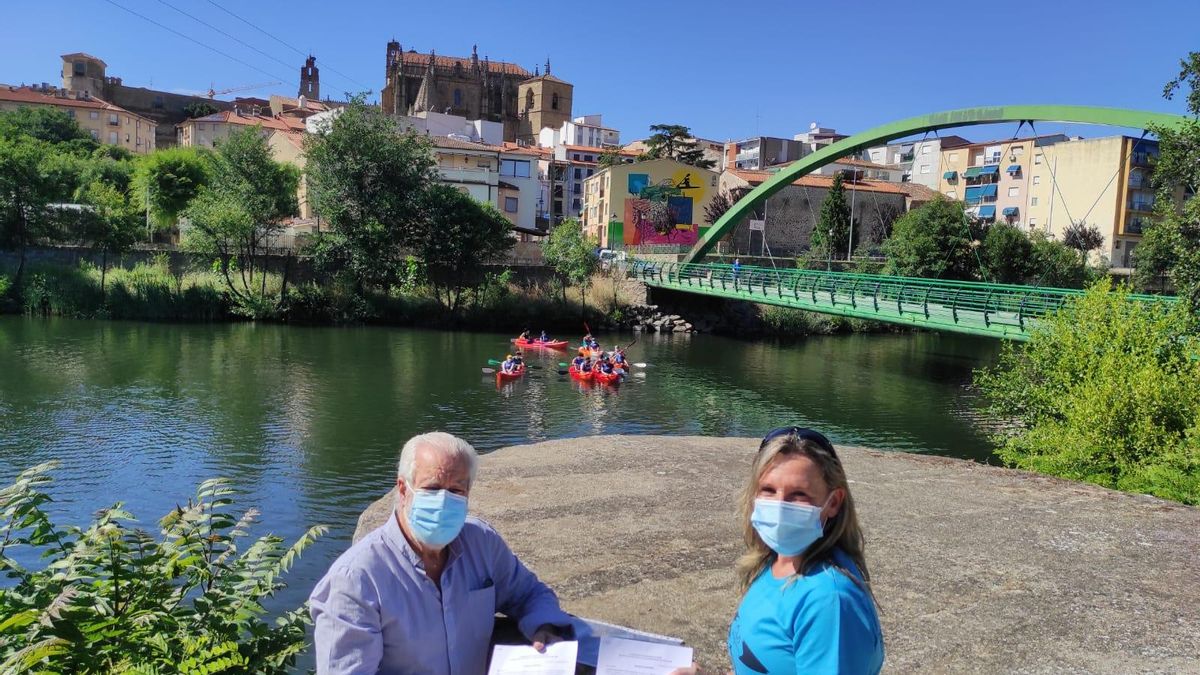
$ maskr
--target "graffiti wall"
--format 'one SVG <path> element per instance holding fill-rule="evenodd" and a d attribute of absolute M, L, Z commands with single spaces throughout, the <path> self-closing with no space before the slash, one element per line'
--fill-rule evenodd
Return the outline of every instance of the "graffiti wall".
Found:
<path fill-rule="evenodd" d="M 697 221 L 706 197 L 713 188 L 709 184 L 711 180 L 708 172 L 688 167 L 675 170 L 671 175 L 633 172 L 628 174 L 627 183 L 628 196 L 624 200 L 624 217 L 623 238 L 624 244 L 659 244 L 694 245 L 698 239 L 700 226 Z"/>

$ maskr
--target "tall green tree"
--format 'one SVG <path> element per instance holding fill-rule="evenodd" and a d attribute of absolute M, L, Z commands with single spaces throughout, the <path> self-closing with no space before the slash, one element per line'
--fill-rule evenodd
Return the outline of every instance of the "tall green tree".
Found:
<path fill-rule="evenodd" d="M 568 219 L 552 228 L 548 236 L 542 243 L 542 251 L 546 263 L 552 267 L 562 280 L 564 305 L 566 301 L 566 286 L 571 285 L 579 287 L 586 304 L 586 293 L 598 263 L 594 250 L 594 244 L 584 235 L 581 224 L 573 219 Z"/>
<path fill-rule="evenodd" d="M 1181 91 L 1184 95 L 1187 113 L 1184 123 L 1177 128 L 1155 127 L 1151 129 L 1159 138 L 1160 155 L 1153 171 L 1153 180 L 1157 189 L 1156 204 L 1157 218 L 1146 229 L 1143 240 L 1134 253 L 1138 268 L 1136 280 L 1141 287 L 1149 288 L 1161 274 L 1167 276 L 1189 308 L 1193 317 L 1200 323 L 1200 205 L 1195 196 L 1200 187 L 1200 52 L 1192 52 L 1181 61 L 1179 74 L 1164 87 L 1164 98 L 1171 99 Z M 1184 197 L 1181 205 L 1177 198 L 1181 192 Z"/>
<path fill-rule="evenodd" d="M 86 155 L 100 145 L 64 111 L 53 107 L 22 107 L 15 110 L 0 112 L 0 137 L 12 139 L 23 137 L 33 138 L 64 150 L 76 151 Z"/>
<path fill-rule="evenodd" d="M 704 158 L 703 151 L 692 136 L 689 127 L 676 124 L 655 124 L 650 126 L 651 136 L 646 140 L 647 150 L 644 156 L 649 159 L 671 159 L 700 168 L 711 169 L 716 165 L 714 161 Z"/>
<path fill-rule="evenodd" d="M 159 227 L 173 226 L 189 204 L 209 182 L 211 169 L 211 154 L 201 149 L 192 147 L 162 149 L 137 159 L 131 186 L 135 206 L 144 211 L 148 209 L 152 218 Z"/>
<path fill-rule="evenodd" d="M 189 205 L 185 213 L 189 223 L 184 243 L 190 250 L 214 257 L 227 284 L 227 290 L 241 309 L 254 316 L 270 315 L 277 308 L 277 300 L 268 296 L 267 271 L 270 249 L 283 228 L 282 221 L 298 211 L 296 191 L 300 175 L 295 167 L 274 161 L 261 129 L 255 126 L 229 134 L 213 156 L 211 182 Z"/>
<path fill-rule="evenodd" d="M 620 148 L 607 148 L 601 154 L 597 159 L 597 164 L 599 168 L 607 168 L 625 163 L 626 159 L 620 152 Z"/>
<path fill-rule="evenodd" d="M 850 208 L 845 199 L 843 177 L 839 172 L 834 178 L 822 205 L 818 221 L 815 225 L 811 237 L 811 247 L 815 255 L 828 258 L 831 252 L 834 259 L 846 259 L 850 254 L 849 240 L 853 235 L 853 227 Z"/>
<path fill-rule="evenodd" d="M 996 223 L 989 226 L 980 248 L 980 255 L 983 262 L 983 280 L 995 283 L 1023 284 L 1031 275 L 1033 263 L 1033 242 L 1020 228 L 1006 223 Z"/>
<path fill-rule="evenodd" d="M 427 192 L 438 179 L 435 160 L 427 140 L 414 132 L 402 130 L 393 118 L 366 104 L 362 96 L 356 96 L 322 133 L 307 136 L 305 148 L 309 200 L 317 214 L 331 229 L 318 240 L 316 251 L 323 266 L 344 268 L 360 286 L 390 287 L 404 276 L 407 256 L 422 233 L 429 218 Z"/>
<path fill-rule="evenodd" d="M 106 279 L 110 256 L 119 256 L 129 251 L 137 240 L 141 231 L 142 222 L 125 193 L 114 185 L 101 179 L 96 179 L 84 186 L 78 193 L 78 199 L 83 208 L 78 213 L 79 219 L 77 233 L 81 240 L 101 253 L 101 296 L 106 293 Z"/>
<path fill-rule="evenodd" d="M 894 223 L 892 236 L 882 245 L 888 259 L 883 273 L 895 275 L 956 280 L 974 280 L 980 267 L 975 252 L 978 230 L 968 219 L 961 202 L 949 200 L 940 196 L 926 204 L 905 214 Z"/>
<path fill-rule="evenodd" d="M 451 185 L 437 184 L 428 189 L 426 198 L 429 217 L 422 227 L 416 240 L 416 247 L 422 259 L 427 280 L 440 303 L 453 315 L 459 311 L 464 293 L 477 288 L 486 278 L 483 265 L 501 259 L 511 250 L 515 241 L 511 233 L 512 224 L 494 205 L 476 202 L 471 196 Z"/>
<path fill-rule="evenodd" d="M 12 290 L 20 294 L 26 262 L 27 248 L 40 239 L 52 237 L 56 234 L 59 222 L 58 212 L 49 205 L 63 198 L 64 187 L 61 175 L 50 166 L 60 161 L 59 155 L 49 143 L 29 137 L 6 138 L 0 135 L 0 248 L 18 251 L 18 266 L 14 276 Z"/>

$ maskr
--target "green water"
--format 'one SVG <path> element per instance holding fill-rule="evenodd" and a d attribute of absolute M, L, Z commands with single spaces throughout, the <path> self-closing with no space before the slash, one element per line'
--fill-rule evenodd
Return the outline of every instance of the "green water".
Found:
<path fill-rule="evenodd" d="M 835 336 L 788 343 L 748 343 L 711 336 L 644 336 L 629 351 L 632 360 L 650 365 L 617 388 L 582 386 L 549 370 L 532 371 L 524 380 L 498 388 L 493 377 L 480 374 L 489 358 L 503 357 L 509 336 L 377 328 L 303 328 L 254 324 L 180 325 L 0 317 L 0 479 L 7 480 L 24 467 L 53 458 L 62 462 L 54 483 L 55 513 L 64 521 L 80 523 L 97 509 L 120 499 L 148 525 L 191 494 L 203 478 L 231 477 L 241 493 L 237 505 L 261 509 L 265 528 L 291 539 L 312 523 L 331 524 L 332 531 L 306 554 L 290 576 L 284 602 L 299 603 L 350 538 L 359 513 L 393 484 L 397 449 L 413 433 L 440 428 L 464 436 L 483 452 L 526 441 L 596 434 L 688 434 L 757 436 L 775 426 L 800 423 L 823 431 L 836 442 L 986 460 L 991 447 L 978 425 L 977 399 L 967 387 L 973 368 L 993 362 L 1000 344 L 985 339 L 935 334 Z M 564 357 L 533 354 L 531 362 L 549 367 Z"/>

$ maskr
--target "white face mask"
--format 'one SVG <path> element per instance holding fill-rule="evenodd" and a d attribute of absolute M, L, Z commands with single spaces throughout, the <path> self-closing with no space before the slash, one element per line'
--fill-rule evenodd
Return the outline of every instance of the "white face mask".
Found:
<path fill-rule="evenodd" d="M 823 536 L 822 512 L 833 496 L 832 491 L 823 504 L 819 506 L 791 503 L 780 500 L 760 498 L 756 499 L 751 518 L 751 524 L 767 546 L 781 556 L 795 556 L 802 553 Z"/>

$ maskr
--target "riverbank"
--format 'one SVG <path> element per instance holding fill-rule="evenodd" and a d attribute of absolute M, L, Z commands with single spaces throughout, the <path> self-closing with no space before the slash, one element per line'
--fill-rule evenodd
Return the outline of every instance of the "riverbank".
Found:
<path fill-rule="evenodd" d="M 867 554 L 885 630 L 888 672 L 1179 672 L 1200 670 L 1200 509 L 1029 473 L 944 458 L 841 447 L 868 542 Z M 599 436 L 508 447 L 483 456 L 471 509 L 495 525 L 522 559 L 558 592 L 568 612 L 685 638 L 703 664 L 725 672 L 724 638 L 738 601 L 732 567 L 741 550 L 735 506 L 757 439 L 645 436 Z M 357 536 L 382 522 L 391 506 L 390 495 L 373 504 L 361 517 Z"/>

